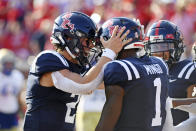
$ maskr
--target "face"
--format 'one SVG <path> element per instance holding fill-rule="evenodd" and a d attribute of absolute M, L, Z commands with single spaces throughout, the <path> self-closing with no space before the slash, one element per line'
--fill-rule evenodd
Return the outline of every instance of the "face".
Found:
<path fill-rule="evenodd" d="M 150 45 L 151 55 L 155 56 L 160 57 L 166 61 L 168 61 L 170 56 L 169 51 L 174 50 L 174 43 L 154 43 L 156 44 L 152 44 Z"/>
<path fill-rule="evenodd" d="M 3 71 L 2 72 L 6 75 L 10 75 L 13 69 L 14 65 L 12 62 L 5 62 L 3 65 Z"/>
<path fill-rule="evenodd" d="M 152 56 L 156 56 L 161 58 L 165 60 L 166 61 L 170 60 L 169 59 L 169 51 L 167 51 L 163 52 L 151 53 Z"/>
<path fill-rule="evenodd" d="M 80 41 L 82 44 L 84 48 L 85 54 L 83 55 L 88 56 L 89 53 L 94 46 L 95 48 L 94 43 L 92 39 L 85 38 L 81 38 Z"/>

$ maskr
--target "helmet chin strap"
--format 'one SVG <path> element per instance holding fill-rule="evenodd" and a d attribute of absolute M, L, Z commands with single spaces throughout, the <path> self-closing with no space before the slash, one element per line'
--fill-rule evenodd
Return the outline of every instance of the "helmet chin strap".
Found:
<path fill-rule="evenodd" d="M 76 57 L 74 54 L 73 55 L 67 46 L 65 48 L 68 53 L 71 57 L 75 59 Z"/>
<path fill-rule="evenodd" d="M 173 66 L 171 65 L 177 62 L 176 60 L 175 62 L 175 60 L 171 55 L 170 53 L 169 59 L 165 62 L 168 64 L 168 68 L 169 67 Z"/>

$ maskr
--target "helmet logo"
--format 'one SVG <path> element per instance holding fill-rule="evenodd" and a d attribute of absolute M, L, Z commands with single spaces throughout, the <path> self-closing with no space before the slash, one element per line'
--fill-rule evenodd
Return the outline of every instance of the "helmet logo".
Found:
<path fill-rule="evenodd" d="M 144 41 L 149 41 L 149 37 L 145 37 Z"/>
<path fill-rule="evenodd" d="M 67 13 L 63 16 L 62 17 L 63 21 L 61 25 L 62 28 L 64 29 L 68 29 L 73 30 L 74 28 L 74 23 L 73 25 L 69 19 L 72 15 L 71 13 Z"/>
<path fill-rule="evenodd" d="M 110 26 L 108 27 L 109 33 L 109 35 L 112 36 L 113 31 L 115 27 L 116 26 Z M 121 30 L 122 27 L 119 27 L 117 33 Z"/>
<path fill-rule="evenodd" d="M 166 37 L 166 39 L 174 39 L 174 38 L 173 34 L 167 34 Z"/>
<path fill-rule="evenodd" d="M 113 20 L 109 20 L 105 23 L 104 24 L 102 27 L 105 28 L 109 27 L 113 25 Z"/>

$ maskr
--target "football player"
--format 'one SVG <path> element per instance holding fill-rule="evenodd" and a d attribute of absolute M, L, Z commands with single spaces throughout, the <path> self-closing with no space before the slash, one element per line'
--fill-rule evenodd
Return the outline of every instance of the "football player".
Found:
<path fill-rule="evenodd" d="M 98 124 L 95 131 L 161 131 L 163 127 L 165 120 L 166 116 L 166 112 L 165 105 L 166 107 L 167 90 L 169 82 L 167 77 L 168 73 L 168 70 L 165 62 L 159 58 L 154 57 L 150 57 L 146 55 L 141 55 L 140 51 L 144 49 L 143 39 L 144 35 L 143 27 L 138 20 L 135 21 L 131 19 L 124 17 L 119 17 L 115 18 L 112 18 L 105 22 L 100 30 L 100 33 L 106 41 L 111 37 L 111 33 L 115 26 L 123 27 L 124 26 L 131 31 L 130 32 L 125 39 L 132 39 L 132 41 L 125 45 L 118 55 L 117 60 L 108 63 L 104 69 L 104 79 L 106 98 L 106 102 L 103 108 L 102 114 Z"/>
<path fill-rule="evenodd" d="M 85 66 L 87 66 L 89 62 L 88 59 L 89 52 L 95 48 L 100 45 L 95 43 L 96 26 L 90 17 L 80 12 L 68 12 L 63 14 L 56 18 L 51 38 L 51 42 L 54 46 L 56 50 L 54 51 L 50 50 L 46 50 L 40 53 L 35 59 L 31 67 L 28 78 L 27 87 L 26 101 L 27 105 L 27 109 L 24 122 L 24 131 L 73 131 L 75 124 L 75 118 L 77 107 L 79 101 L 80 96 L 77 94 L 83 94 L 88 93 L 95 89 L 101 82 L 103 76 L 101 70 L 105 63 L 114 59 L 116 55 L 122 48 L 125 44 L 131 41 L 131 39 L 125 41 L 121 41 L 128 35 L 129 31 L 127 31 L 123 34 L 122 34 L 125 29 L 126 28 L 122 28 L 117 34 L 118 27 L 116 26 L 111 38 L 109 41 L 105 41 L 101 38 L 102 43 L 105 48 L 99 61 L 94 67 L 90 69 L 88 73 L 83 77 L 81 76 L 86 70 Z"/>
<path fill-rule="evenodd" d="M 175 130 L 178 131 L 195 131 L 196 127 L 196 98 L 175 98 L 172 100 L 173 106 L 176 110 L 177 109 L 188 112 L 190 116 L 189 116 L 190 118 L 185 121 L 184 121 L 180 124 L 175 127 Z M 195 62 L 196 54 L 196 43 L 194 43 L 192 48 L 193 60 Z M 196 97 L 196 84 L 190 89 L 192 89 L 191 92 L 192 92 L 191 97 Z M 193 64 L 195 64 L 195 69 L 196 67 L 196 63 Z"/>
<path fill-rule="evenodd" d="M 181 32 L 177 26 L 171 22 L 170 22 L 166 20 L 161 20 L 157 22 L 156 22 L 150 26 L 149 30 L 147 32 L 147 36 L 145 39 L 147 52 L 151 55 L 156 56 L 162 57 L 167 63 L 169 68 L 169 96 L 172 98 L 183 98 L 192 97 L 193 89 L 194 86 L 196 82 L 196 70 L 195 65 L 192 60 L 187 59 L 180 61 L 180 58 L 184 50 L 183 36 Z M 186 112 L 176 109 L 172 109 L 173 123 L 175 126 L 189 118 L 189 114 Z"/>
<path fill-rule="evenodd" d="M 0 131 L 18 131 L 18 124 L 19 126 L 18 119 L 18 115 L 19 107 L 20 103 L 19 98 L 21 90 L 23 87 L 24 81 L 24 77 L 22 73 L 18 70 L 15 67 L 16 60 L 14 52 L 8 49 L 3 48 L 1 49 L 0 50 Z"/>

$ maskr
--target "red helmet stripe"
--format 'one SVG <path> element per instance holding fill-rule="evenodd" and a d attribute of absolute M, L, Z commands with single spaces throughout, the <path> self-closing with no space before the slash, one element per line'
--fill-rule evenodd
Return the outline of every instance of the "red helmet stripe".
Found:
<path fill-rule="evenodd" d="M 143 47 L 145 46 L 142 44 L 134 44 L 134 46 L 138 46 Z"/>
<path fill-rule="evenodd" d="M 159 35 L 159 29 L 161 22 L 162 21 L 159 21 L 156 26 L 155 33 L 155 35 Z"/>

